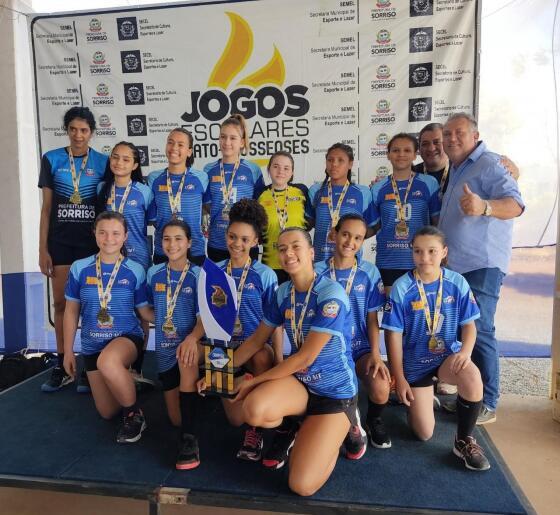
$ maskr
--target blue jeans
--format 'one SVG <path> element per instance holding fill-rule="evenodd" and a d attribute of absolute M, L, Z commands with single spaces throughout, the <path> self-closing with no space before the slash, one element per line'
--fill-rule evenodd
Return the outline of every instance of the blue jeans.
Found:
<path fill-rule="evenodd" d="M 499 268 L 487 268 L 472 271 L 462 274 L 469 284 L 476 300 L 481 313 L 480 318 L 475 321 L 477 336 L 471 359 L 479 369 L 482 377 L 484 391 L 483 402 L 486 407 L 492 410 L 496 409 L 499 397 L 500 387 L 499 352 L 495 332 L 494 319 L 502 282 L 505 275 Z"/>

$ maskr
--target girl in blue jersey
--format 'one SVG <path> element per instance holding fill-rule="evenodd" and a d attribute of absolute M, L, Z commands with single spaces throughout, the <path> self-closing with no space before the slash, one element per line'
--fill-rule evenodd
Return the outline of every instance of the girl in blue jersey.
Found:
<path fill-rule="evenodd" d="M 242 158 L 249 148 L 249 135 L 244 117 L 239 114 L 234 114 L 221 124 L 219 145 L 222 156 L 220 160 L 207 164 L 204 168 L 210 184 L 204 197 L 205 207 L 210 215 L 209 237 L 207 252 L 208 257 L 215 262 L 221 261 L 229 257 L 226 238 L 226 233 L 229 222 L 229 213 L 234 203 L 245 198 L 255 198 L 264 186 L 262 173 L 259 167 L 255 164 Z M 258 255 L 258 248 L 254 248 L 252 255 L 255 259 Z"/>
<path fill-rule="evenodd" d="M 46 392 L 55 392 L 72 380 L 64 371 L 63 364 L 64 357 L 63 318 L 65 307 L 64 291 L 70 267 L 75 260 L 91 255 L 97 251 L 92 229 L 95 218 L 96 189 L 105 172 L 107 165 L 107 156 L 90 148 L 89 143 L 96 129 L 95 117 L 87 107 L 73 107 L 65 113 L 63 126 L 68 135 L 70 145 L 50 151 L 42 156 L 39 181 L 38 185 L 42 190 L 42 204 L 40 222 L 39 253 L 39 264 L 41 272 L 51 279 L 53 292 L 54 321 L 58 363 L 53 369 L 50 377 L 40 388 Z M 84 372 L 78 380 L 78 391 L 90 392 Z"/>
<path fill-rule="evenodd" d="M 332 238 L 332 230 L 342 215 L 348 213 L 357 213 L 362 215 L 369 224 L 371 196 L 369 189 L 365 186 L 351 183 L 352 169 L 354 158 L 353 149 L 348 145 L 341 143 L 336 143 L 329 148 L 326 155 L 326 163 L 325 178 L 323 182 L 312 185 L 309 190 L 309 201 L 306 211 L 306 216 L 310 225 L 315 227 L 314 240 L 315 258 L 317 262 L 324 261 L 334 254 L 334 242 Z"/>
<path fill-rule="evenodd" d="M 234 356 L 236 363 L 243 363 L 263 346 L 276 327 L 283 327 L 289 340 L 291 354 L 275 367 L 240 384 L 236 400 L 241 401 L 245 421 L 250 424 L 279 429 L 276 433 L 269 465 L 273 466 L 273 453 L 276 469 L 286 464 L 289 450 L 293 446 L 289 462 L 289 487 L 300 495 L 312 495 L 327 481 L 335 466 L 341 446 L 351 425 L 356 425 L 357 383 L 351 352 L 348 329 L 352 325 L 348 297 L 340 284 L 328 278 L 317 276 L 313 269 L 314 252 L 309 234 L 300 228 L 287 228 L 279 236 L 278 249 L 282 266 L 292 279 L 279 287 L 272 302 L 266 305 L 264 318 L 252 336 L 237 349 Z M 294 416 L 305 416 L 304 420 L 296 435 L 296 427 L 286 428 L 282 421 Z"/>
<path fill-rule="evenodd" d="M 473 470 L 486 470 L 491 467 L 482 450 L 472 435 L 482 403 L 483 388 L 479 369 L 471 362 L 471 355 L 476 339 L 475 319 L 479 318 L 480 312 L 467 282 L 461 275 L 440 266 L 447 255 L 444 234 L 435 227 L 427 226 L 417 231 L 412 240 L 415 269 L 400 277 L 395 283 L 384 311 L 382 326 L 385 330 L 391 372 L 396 381 L 396 391 L 400 401 L 408 407 L 410 426 L 417 437 L 422 440 L 431 439 L 435 423 L 433 409 L 433 382 L 438 379 L 458 387 L 457 408 L 457 431 L 452 452 L 464 461 L 466 468 Z M 459 330 L 461 341 L 456 341 Z"/>
<path fill-rule="evenodd" d="M 189 226 L 182 220 L 170 220 L 162 229 L 162 248 L 169 262 L 155 265 L 149 269 L 147 276 L 148 290 L 148 299 L 154 310 L 155 336 L 155 344 L 158 372 L 163 388 L 168 415 L 173 425 L 181 427 L 180 443 L 176 464 L 177 469 L 185 470 L 197 467 L 200 463 L 195 424 L 198 404 L 197 382 L 199 373 L 198 367 L 199 359 L 203 354 L 199 350 L 198 340 L 203 336 L 204 331 L 198 317 L 197 286 L 199 268 L 188 260 L 188 251 L 191 246 L 191 232 Z"/>
<path fill-rule="evenodd" d="M 384 286 L 388 295 L 395 280 L 414 267 L 410 244 L 417 230 L 430 223 L 436 225 L 441 205 L 439 197 L 439 186 L 436 180 L 429 175 L 413 173 L 412 166 L 418 147 L 417 140 L 409 134 L 399 133 L 392 137 L 388 144 L 387 156 L 392 165 L 393 173 L 375 184 L 371 188 L 372 199 L 371 216 L 375 223 L 374 230 L 376 237 L 376 264 L 380 271 Z"/>
<path fill-rule="evenodd" d="M 123 215 L 117 212 L 104 212 L 97 217 L 94 227 L 98 253 L 89 257 L 75 261 L 71 267 L 66 288 L 66 307 L 64 317 L 64 368 L 69 376 L 74 377 L 76 370 L 76 362 L 73 349 L 78 323 L 81 316 L 81 344 L 86 369 L 96 408 L 103 418 L 110 419 L 121 409 L 123 420 L 117 436 L 118 443 L 137 442 L 146 427 L 144 416 L 136 401 L 136 390 L 129 368 L 143 348 L 144 336 L 135 309 L 143 316 L 149 316 L 150 311 L 147 306 L 145 276 L 144 268 L 136 262 L 123 256 L 122 252 L 127 236 L 127 225 Z"/>
<path fill-rule="evenodd" d="M 189 260 L 199 266 L 204 262 L 206 242 L 202 232 L 202 212 L 203 198 L 208 186 L 208 175 L 193 168 L 194 161 L 193 148 L 193 138 L 191 132 L 179 127 L 172 130 L 168 135 L 165 148 L 168 164 L 165 169 L 152 172 L 148 177 L 148 183 L 154 196 L 153 208 L 150 212 L 150 221 L 154 223 L 155 229 L 154 252 L 153 261 L 155 265 L 167 261 L 162 246 L 162 234 L 164 225 L 172 219 L 184 220 L 192 230 L 192 245 L 189 251 Z"/>
<path fill-rule="evenodd" d="M 363 383 L 368 394 L 368 408 L 364 430 L 361 423 L 351 428 L 344 442 L 345 456 L 349 459 L 360 459 L 366 451 L 367 442 L 366 431 L 372 446 L 379 448 L 390 448 L 391 440 L 380 417 L 388 400 L 390 391 L 390 373 L 381 357 L 379 346 L 379 332 L 378 311 L 382 310 L 385 300 L 384 288 L 378 269 L 371 263 L 365 260 L 358 261 L 357 256 L 366 236 L 367 228 L 365 220 L 359 214 L 348 214 L 341 217 L 334 229 L 335 239 L 335 253 L 332 258 L 316 264 L 315 269 L 318 275 L 328 277 L 340 283 L 344 287 L 349 298 L 352 317 L 351 340 L 352 356 L 355 363 L 357 376 Z"/>

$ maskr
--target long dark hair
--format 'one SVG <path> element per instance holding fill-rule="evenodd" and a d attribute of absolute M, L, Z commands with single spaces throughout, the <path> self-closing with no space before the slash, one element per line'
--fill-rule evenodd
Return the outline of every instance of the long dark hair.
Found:
<path fill-rule="evenodd" d="M 115 181 L 115 177 L 109 166 L 107 166 L 103 179 L 102 179 L 104 183 L 97 197 L 96 210 L 97 215 L 107 210 L 107 203 L 110 197 L 112 187 Z M 132 151 L 134 163 L 138 165 L 136 169 L 132 171 L 131 180 L 134 182 L 144 183 L 144 179 L 141 168 L 140 161 L 140 155 L 136 146 L 132 143 L 125 141 L 121 141 L 114 146 L 111 153 L 119 146 L 126 146 Z"/>
<path fill-rule="evenodd" d="M 176 127 L 169 132 L 168 137 L 175 132 L 184 134 L 187 138 L 189 145 L 189 149 L 193 149 L 194 141 L 192 133 L 182 127 Z M 194 163 L 195 159 L 194 154 L 194 149 L 189 157 L 187 157 L 185 165 L 187 169 L 191 168 Z"/>
<path fill-rule="evenodd" d="M 334 144 L 328 149 L 324 159 L 327 159 L 330 153 L 335 150 L 340 150 L 344 152 L 347 156 L 351 163 L 354 161 L 354 153 L 352 147 L 343 143 L 339 142 Z M 329 176 L 325 168 L 325 178 L 323 182 L 321 187 L 325 186 L 329 180 Z M 351 183 L 352 176 L 351 167 L 347 173 L 347 180 Z"/>

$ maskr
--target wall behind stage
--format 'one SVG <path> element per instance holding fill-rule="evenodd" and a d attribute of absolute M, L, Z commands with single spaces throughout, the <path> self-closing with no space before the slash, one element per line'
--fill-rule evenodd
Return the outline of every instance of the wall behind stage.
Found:
<path fill-rule="evenodd" d="M 416 132 L 429 121 L 444 121 L 451 111 L 473 111 L 476 76 L 476 0 L 257 0 L 159 7 L 133 10 L 35 17 L 31 22 L 41 152 L 66 144 L 66 137 L 60 127 L 63 112 L 73 105 L 83 104 L 92 108 L 100 124 L 94 145 L 107 153 L 116 141 L 129 139 L 141 148 L 146 172 L 164 167 L 166 133 L 179 124 L 194 131 L 197 168 L 218 157 L 219 123 L 232 112 L 242 112 L 249 120 L 252 140 L 249 157 L 263 166 L 272 152 L 283 149 L 293 152 L 296 160 L 296 178 L 309 184 L 323 178 L 325 150 L 335 141 L 345 141 L 356 149 L 355 179 L 366 185 L 376 176 L 387 175 L 386 144 L 391 135 L 399 131 Z"/>

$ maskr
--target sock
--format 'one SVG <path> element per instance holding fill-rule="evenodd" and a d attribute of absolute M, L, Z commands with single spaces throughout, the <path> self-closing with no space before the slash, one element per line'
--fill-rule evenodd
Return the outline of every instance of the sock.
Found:
<path fill-rule="evenodd" d="M 130 406 L 124 407 L 123 405 L 122 410 L 122 414 L 125 419 L 131 412 L 135 413 L 140 411 L 140 410 L 136 402 Z"/>
<path fill-rule="evenodd" d="M 57 366 L 61 368 L 63 368 L 64 357 L 64 353 L 57 353 Z"/>
<path fill-rule="evenodd" d="M 368 398 L 368 409 L 366 417 L 366 420 L 370 420 L 380 418 L 383 411 L 386 405 L 386 403 L 382 404 L 378 404 L 373 402 Z"/>
<path fill-rule="evenodd" d="M 471 436 L 475 427 L 477 418 L 482 406 L 482 400 L 478 401 L 469 401 L 464 399 L 458 395 L 456 403 L 457 407 L 457 439 L 464 440 L 469 436 Z"/>
<path fill-rule="evenodd" d="M 194 435 L 195 433 L 195 426 L 199 396 L 197 392 L 184 392 L 180 391 L 179 394 L 180 409 L 181 415 L 181 433 L 184 434 L 188 433 Z"/>
<path fill-rule="evenodd" d="M 145 352 L 145 350 L 141 350 L 138 354 L 137 358 L 133 364 L 132 365 L 132 369 L 138 373 L 138 374 L 142 374 L 142 369 Z"/>

